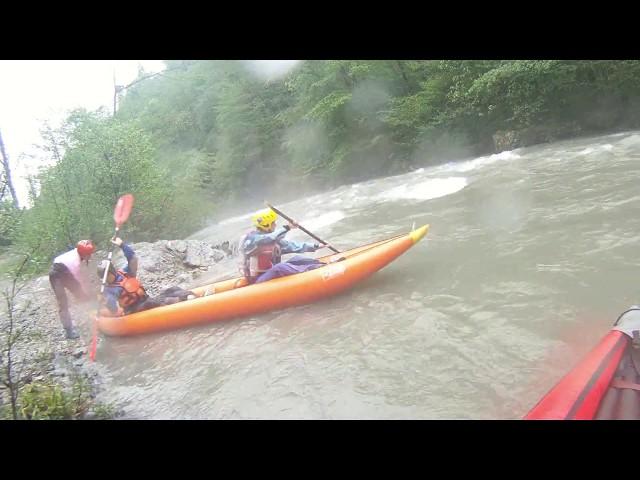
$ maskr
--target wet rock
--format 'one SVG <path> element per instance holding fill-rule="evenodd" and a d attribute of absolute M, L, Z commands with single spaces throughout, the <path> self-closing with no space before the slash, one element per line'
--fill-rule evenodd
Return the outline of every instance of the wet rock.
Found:
<path fill-rule="evenodd" d="M 214 249 L 222 251 L 229 258 L 235 255 L 235 248 L 233 248 L 237 245 L 230 243 L 228 240 L 214 245 L 213 246 Z"/>
<path fill-rule="evenodd" d="M 186 289 L 192 279 L 190 275 L 186 273 L 179 275 L 176 279 L 176 285 L 182 288 Z"/>
<path fill-rule="evenodd" d="M 167 242 L 166 247 L 169 250 L 171 250 L 181 254 L 185 254 L 187 250 L 187 243 L 183 240 L 173 240 Z"/>
<path fill-rule="evenodd" d="M 215 249 L 208 244 L 203 242 L 190 241 L 188 244 L 184 260 L 184 264 L 189 267 L 206 267 L 211 264 L 216 263 L 224 259 L 225 255 L 223 251 Z"/>
<path fill-rule="evenodd" d="M 521 147 L 525 147 L 538 144 L 551 142 L 560 140 L 565 138 L 574 137 L 582 133 L 582 127 L 576 122 L 562 122 L 549 124 L 532 126 L 518 130 L 501 131 L 497 131 L 493 136 L 494 149 L 496 153 Z"/>
<path fill-rule="evenodd" d="M 139 262 L 139 266 L 140 270 L 138 271 L 143 271 L 156 273 L 161 271 L 160 263 L 154 260 L 153 258 L 147 257 L 146 259 Z"/>
<path fill-rule="evenodd" d="M 225 252 L 219 249 L 212 248 L 212 255 L 213 261 L 217 263 L 225 259 Z"/>
<path fill-rule="evenodd" d="M 63 368 L 56 368 L 51 374 L 51 376 L 56 377 L 66 377 L 69 375 L 69 371 L 67 369 Z"/>
<path fill-rule="evenodd" d="M 192 249 L 187 252 L 184 260 L 184 264 L 189 267 L 199 267 L 203 266 L 206 262 L 204 255 L 201 251 L 193 251 Z"/>
<path fill-rule="evenodd" d="M 87 351 L 86 347 L 78 347 L 72 351 L 72 356 L 77 359 L 81 357 L 87 353 Z"/>
<path fill-rule="evenodd" d="M 191 280 L 192 279 L 192 275 L 188 273 L 184 273 L 177 276 L 176 279 L 179 282 L 187 282 Z"/>
<path fill-rule="evenodd" d="M 32 293 L 36 293 L 44 291 L 50 289 L 50 284 L 49 280 L 48 275 L 44 275 L 33 280 L 29 288 Z"/>
<path fill-rule="evenodd" d="M 520 146 L 520 140 L 518 132 L 512 130 L 510 131 L 498 131 L 493 135 L 494 149 L 497 154 L 503 151 L 512 150 Z"/>

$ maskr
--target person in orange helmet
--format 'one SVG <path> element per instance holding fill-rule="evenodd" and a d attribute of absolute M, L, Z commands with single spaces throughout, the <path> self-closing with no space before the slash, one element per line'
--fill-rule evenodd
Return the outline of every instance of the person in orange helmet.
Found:
<path fill-rule="evenodd" d="M 59 317 L 65 331 L 66 338 L 73 339 L 78 338 L 78 334 L 74 327 L 69 311 L 66 290 L 70 291 L 78 302 L 87 302 L 93 298 L 88 291 L 90 287 L 88 272 L 88 262 L 95 250 L 94 244 L 89 240 L 80 240 L 74 248 L 54 258 L 49 274 L 49 278 L 58 306 Z"/>

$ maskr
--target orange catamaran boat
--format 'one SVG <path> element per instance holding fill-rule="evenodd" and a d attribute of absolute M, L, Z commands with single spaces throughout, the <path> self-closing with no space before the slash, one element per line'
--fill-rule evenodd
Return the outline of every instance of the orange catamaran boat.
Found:
<path fill-rule="evenodd" d="M 345 291 L 387 265 L 409 249 L 427 234 L 429 225 L 425 225 L 409 233 L 320 258 L 328 265 L 307 272 L 274 279 L 260 284 L 248 285 L 242 277 L 215 283 L 192 289 L 196 295 L 204 295 L 194 299 L 120 317 L 98 317 L 98 327 L 103 334 L 114 336 L 126 336 L 186 327 L 250 315 L 308 303 Z"/>
<path fill-rule="evenodd" d="M 542 399 L 523 419 L 528 420 L 587 420 L 640 419 L 640 307 L 633 307 L 621 314 L 611 330 L 590 353 L 551 390 Z"/>

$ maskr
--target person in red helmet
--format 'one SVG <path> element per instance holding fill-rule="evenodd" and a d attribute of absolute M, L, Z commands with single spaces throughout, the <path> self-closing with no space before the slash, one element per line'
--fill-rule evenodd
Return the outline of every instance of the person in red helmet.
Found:
<path fill-rule="evenodd" d="M 78 302 L 85 302 L 93 299 L 87 290 L 90 286 L 88 272 L 88 263 L 91 256 L 95 251 L 95 247 L 90 240 L 80 240 L 75 248 L 54 258 L 49 274 L 49 278 L 58 306 L 60 319 L 68 339 L 78 338 L 78 334 L 74 328 L 69 311 L 67 296 L 65 290 L 69 290 Z"/>

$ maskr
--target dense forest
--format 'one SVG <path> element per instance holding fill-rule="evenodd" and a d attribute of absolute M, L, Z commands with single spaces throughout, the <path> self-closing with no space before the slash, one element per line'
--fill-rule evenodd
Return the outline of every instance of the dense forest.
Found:
<path fill-rule="evenodd" d="M 264 79 L 245 61 L 167 61 L 165 71 L 151 75 L 142 71 L 135 82 L 119 89 L 118 110 L 73 111 L 58 129 L 42 129 L 42 150 L 50 165 L 30 179 L 31 208 L 18 211 L 7 195 L 0 204 L 0 243 L 37 251 L 33 261 L 43 266 L 81 238 L 92 238 L 103 247 L 112 228 L 112 209 L 119 195 L 130 192 L 136 195 L 136 206 L 127 227 L 128 239 L 150 241 L 162 238 L 183 238 L 225 211 L 259 208 L 265 198 L 283 200 L 339 185 L 510 148 L 617 129 L 637 128 L 640 124 L 640 61 L 487 60 L 423 61 L 386 60 L 372 61 L 329 60 L 301 62 L 284 76 Z"/>

